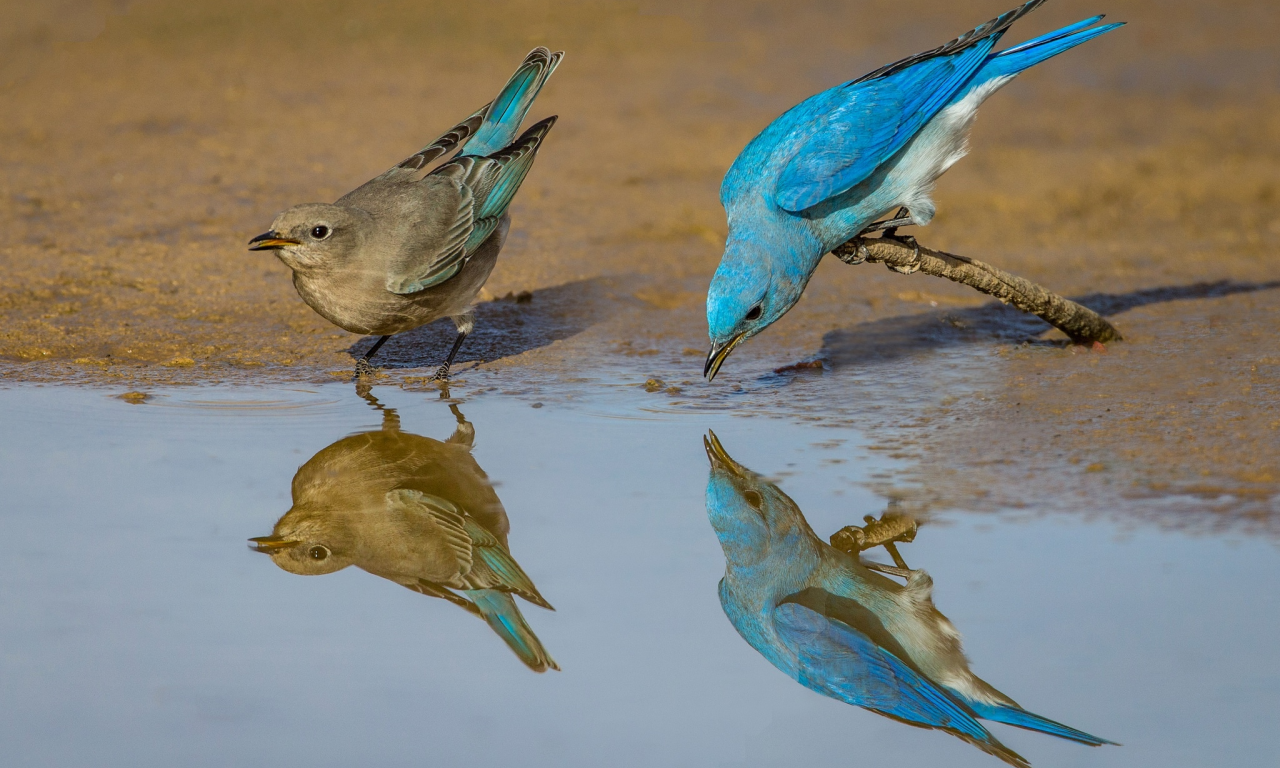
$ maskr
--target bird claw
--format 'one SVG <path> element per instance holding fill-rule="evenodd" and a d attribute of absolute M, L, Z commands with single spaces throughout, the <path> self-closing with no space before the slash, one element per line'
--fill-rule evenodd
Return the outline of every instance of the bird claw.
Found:
<path fill-rule="evenodd" d="M 835 254 L 840 260 L 849 265 L 858 265 L 866 262 L 870 255 L 866 247 L 865 241 L 860 237 L 856 237 L 837 250 Z"/>
<path fill-rule="evenodd" d="M 445 383 L 449 382 L 450 377 L 450 365 L 446 363 L 440 366 L 430 380 Z"/>
<path fill-rule="evenodd" d="M 370 377 L 376 376 L 378 369 L 371 364 L 367 358 L 362 358 L 357 361 L 355 368 L 355 378 Z"/>
<path fill-rule="evenodd" d="M 912 274 L 918 271 L 921 267 L 921 252 L 917 240 L 912 236 L 906 235 L 900 236 L 890 230 L 885 230 L 880 239 L 888 239 L 901 244 L 908 245 L 913 249 L 913 262 L 906 265 L 885 264 L 889 269 L 902 274 Z"/>

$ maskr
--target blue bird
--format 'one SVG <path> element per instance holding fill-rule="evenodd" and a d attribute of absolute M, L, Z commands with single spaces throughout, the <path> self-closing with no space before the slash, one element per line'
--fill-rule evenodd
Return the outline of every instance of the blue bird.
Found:
<path fill-rule="evenodd" d="M 995 738 L 977 720 L 981 718 L 1046 733 L 1091 746 L 1114 743 L 1022 710 L 1015 701 L 976 676 L 969 668 L 957 629 L 932 604 L 932 580 L 926 572 L 866 563 L 819 540 L 794 502 L 775 486 L 731 459 L 713 432 L 703 439 L 711 467 L 706 500 L 707 513 L 724 551 L 727 569 L 718 589 L 722 607 L 737 632 L 776 668 L 811 690 L 914 726 L 943 730 L 1016 767 L 1030 764 Z M 872 568 L 906 577 L 905 586 L 875 572 Z"/>
<path fill-rule="evenodd" d="M 703 373 L 712 380 L 732 350 L 779 319 L 795 305 L 824 254 L 863 233 L 883 228 L 885 236 L 896 237 L 897 226 L 929 224 L 936 210 L 930 196 L 937 178 L 967 153 L 967 138 L 979 105 L 1023 70 L 1122 25 L 1095 26 L 1104 16 L 1096 16 L 994 54 L 992 49 L 1012 24 L 1046 0 L 1031 0 L 944 45 L 891 64 L 805 100 L 779 117 L 749 143 L 727 172 L 719 193 L 730 227 L 724 253 L 707 293 L 707 318 L 711 347 Z M 891 220 L 876 222 L 891 211 L 898 211 Z"/>

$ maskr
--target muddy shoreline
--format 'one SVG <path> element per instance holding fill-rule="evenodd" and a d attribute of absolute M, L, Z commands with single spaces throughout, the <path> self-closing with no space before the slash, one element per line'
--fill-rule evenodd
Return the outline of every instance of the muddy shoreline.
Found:
<path fill-rule="evenodd" d="M 882 489 L 939 509 L 1073 508 L 1273 531 L 1280 516 L 1280 262 L 1280 55 L 1273 49 L 1280 21 L 1269 3 L 1232 4 L 1230 15 L 1193 2 L 1051 3 L 1028 20 L 1018 40 L 1102 10 L 1131 26 L 1029 73 L 987 103 L 977 123 L 972 154 L 941 180 L 935 224 L 915 234 L 927 245 L 986 260 L 1107 313 L 1127 341 L 1088 353 L 959 285 L 827 260 L 798 309 L 735 356 L 713 386 L 698 379 L 705 339 L 701 300 L 726 232 L 716 187 L 738 149 L 774 116 L 801 98 L 899 56 L 939 43 L 1004 7 L 922 1 L 917 15 L 894 14 L 900 4 L 640 3 L 494 3 L 467 10 L 421 4 L 131 3 L 107 15 L 88 3 L 56 19 L 9 7 L 16 20 L 0 65 L 0 383 L 73 383 L 124 390 L 217 382 L 246 386 L 340 379 L 367 342 L 328 325 L 297 299 L 283 265 L 244 246 L 280 209 L 305 200 L 331 200 L 406 155 L 485 101 L 527 49 L 541 43 L 570 52 L 534 111 L 562 117 L 513 208 L 513 232 L 480 308 L 481 326 L 463 354 L 477 383 L 487 376 L 517 379 L 544 398 L 588 389 L 588 378 L 689 407 L 728 407 L 861 424 L 882 448 L 909 457 L 916 469 L 886 480 Z M 386 346 L 387 384 L 418 388 L 447 346 L 448 328 L 427 328 Z M 771 373 L 788 364 L 817 358 L 826 372 Z M 642 391 L 652 377 L 678 390 Z M 533 294 L 528 304 L 501 299 L 523 290 Z"/>

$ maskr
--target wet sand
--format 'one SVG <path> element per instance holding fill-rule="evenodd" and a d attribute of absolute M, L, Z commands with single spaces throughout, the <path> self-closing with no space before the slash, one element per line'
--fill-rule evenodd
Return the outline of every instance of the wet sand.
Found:
<path fill-rule="evenodd" d="M 333 199 L 411 153 L 490 97 L 527 50 L 538 43 L 569 52 L 530 116 L 562 115 L 514 205 L 512 234 L 479 312 L 482 326 L 462 357 L 485 364 L 463 373 L 474 388 L 567 397 L 593 386 L 663 380 L 651 397 L 690 408 L 731 406 L 856 422 L 911 468 L 884 480 L 882 490 L 932 507 L 1070 509 L 1156 516 L 1165 524 L 1275 530 L 1280 511 L 1280 341 L 1280 208 L 1280 16 L 1271 4 L 1055 0 L 1017 26 L 1016 41 L 1100 11 L 1131 25 L 1030 71 L 987 103 L 977 123 L 972 154 L 941 180 L 936 222 L 916 235 L 928 245 L 983 259 L 1105 311 L 1127 338 L 1102 353 L 1087 351 L 958 285 L 828 260 L 797 310 L 734 356 L 713 386 L 698 380 L 706 340 L 701 301 L 726 231 L 716 189 L 733 156 L 773 117 L 806 96 L 898 57 L 942 43 L 1009 4 L 921 2 L 903 3 L 494 3 L 451 6 L 420 3 L 181 3 L 73 4 L 47 15 L 15 4 L 0 63 L 0 373 L 5 381 L 74 382 L 131 389 L 190 383 L 310 382 L 344 376 L 367 342 L 328 325 L 296 297 L 283 264 L 244 245 L 288 204 Z M 386 345 L 387 383 L 418 387 L 445 350 L 448 328 L 429 328 Z M 770 374 L 781 365 L 823 359 L 826 373 Z"/>

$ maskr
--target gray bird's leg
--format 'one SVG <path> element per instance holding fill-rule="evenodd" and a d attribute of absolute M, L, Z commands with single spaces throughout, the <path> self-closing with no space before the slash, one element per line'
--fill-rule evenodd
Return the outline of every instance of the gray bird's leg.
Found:
<path fill-rule="evenodd" d="M 445 361 L 436 371 L 433 380 L 442 381 L 448 381 L 452 364 L 466 337 L 474 329 L 474 315 L 469 311 L 452 318 L 458 331 L 458 335 Z"/>
<path fill-rule="evenodd" d="M 401 422 L 397 412 L 394 408 L 388 408 L 381 403 L 376 397 L 372 395 L 369 389 L 357 387 L 357 393 L 377 411 L 381 412 L 383 420 L 381 429 L 385 432 L 397 432 L 400 430 Z"/>
<path fill-rule="evenodd" d="M 356 377 L 365 376 L 373 376 L 376 372 L 376 368 L 370 363 L 371 359 L 381 347 L 391 336 L 385 335 L 380 337 L 364 355 L 357 361 L 355 372 Z"/>
<path fill-rule="evenodd" d="M 455 431 L 445 442 L 452 444 L 461 445 L 469 450 L 473 447 L 475 432 L 474 426 L 465 418 L 456 404 L 450 404 L 450 409 L 455 417 L 457 425 Z"/>

